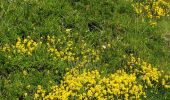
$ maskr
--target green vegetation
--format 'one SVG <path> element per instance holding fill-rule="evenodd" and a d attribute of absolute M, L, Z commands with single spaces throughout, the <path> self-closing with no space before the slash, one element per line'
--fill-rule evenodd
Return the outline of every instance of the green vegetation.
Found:
<path fill-rule="evenodd" d="M 124 99 L 126 100 L 134 98 L 139 99 L 139 98 L 144 99 L 145 97 L 150 100 L 155 99 L 164 100 L 170 98 L 170 20 L 169 13 L 170 5 L 168 0 L 143 0 L 139 2 L 138 0 L 0 0 L 0 82 L 0 99 L 5 100 L 11 100 L 15 99 L 26 100 L 49 98 L 53 99 L 58 98 L 59 100 L 74 99 L 99 99 L 103 100 L 112 98 L 117 99 Z M 134 88 L 134 91 L 125 92 L 119 88 L 118 90 L 122 91 L 123 94 L 109 90 L 112 87 L 107 86 L 106 79 L 110 82 L 115 81 L 119 81 L 114 84 L 121 84 L 126 83 L 131 84 L 133 86 L 125 85 L 125 88 L 130 90 Z M 90 88 L 102 90 L 97 92 L 89 92 Z M 69 86 L 72 82 L 71 80 L 75 80 L 76 84 Z M 132 76 L 132 80 L 127 82 L 125 80 Z M 84 85 L 77 88 L 77 83 Z M 122 79 L 115 79 L 115 77 L 122 77 Z M 64 97 L 60 94 L 67 93 Z M 139 88 L 135 93 L 135 87 Z M 115 86 L 113 90 L 118 89 Z M 91 76 L 95 78 L 91 79 L 90 80 Z M 98 95 L 103 93 L 105 95 Z M 56 95 L 50 95 L 54 93 Z"/>

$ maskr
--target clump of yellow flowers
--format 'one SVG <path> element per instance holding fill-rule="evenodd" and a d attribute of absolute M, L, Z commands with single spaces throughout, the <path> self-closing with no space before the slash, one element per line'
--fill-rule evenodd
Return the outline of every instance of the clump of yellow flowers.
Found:
<path fill-rule="evenodd" d="M 127 69 L 129 72 L 134 73 L 145 82 L 146 82 L 147 85 L 151 87 L 153 86 L 153 83 L 158 82 L 161 75 L 161 72 L 156 68 L 151 65 L 151 64 L 144 61 L 139 58 L 136 58 L 132 55 L 131 55 L 128 62 L 128 66 L 124 69 Z"/>
<path fill-rule="evenodd" d="M 136 13 L 142 16 L 143 16 L 149 20 L 150 25 L 154 26 L 155 25 L 157 24 L 157 19 L 161 19 L 160 18 L 165 16 L 169 16 L 170 10 L 170 3 L 168 1 L 164 0 L 141 0 L 143 1 L 133 2 L 132 5 Z"/>
<path fill-rule="evenodd" d="M 22 40 L 19 36 L 17 39 L 17 41 L 15 45 L 5 44 L 1 49 L 1 51 L 6 52 L 11 52 L 20 54 L 24 55 L 24 54 L 28 55 L 32 55 L 33 51 L 37 49 L 38 45 L 38 44 L 42 44 L 40 43 L 38 43 L 35 41 L 29 36 L 28 36 Z"/>
<path fill-rule="evenodd" d="M 100 60 L 100 54 L 99 50 L 96 50 L 86 44 L 84 40 L 80 38 L 75 42 L 75 40 L 69 36 L 71 35 L 70 30 L 67 29 L 66 32 L 67 34 L 60 37 L 52 36 L 47 35 L 47 39 L 46 43 L 42 46 L 46 46 L 47 53 L 48 52 L 49 52 L 51 56 L 54 60 L 61 60 L 71 62 L 80 62 L 78 66 L 84 65 L 85 63 L 92 62 L 96 62 Z M 2 47 L 0 49 L 1 51 L 6 52 L 11 52 L 20 54 L 25 55 L 32 55 L 33 52 L 37 49 L 38 45 L 41 45 L 43 40 L 39 42 L 34 41 L 30 36 L 27 36 L 27 38 L 21 39 L 19 36 L 17 39 L 17 43 L 16 41 L 15 45 L 6 44 Z M 40 37 L 43 39 L 46 37 Z M 77 42 L 79 42 L 80 43 L 75 43 Z"/>
<path fill-rule="evenodd" d="M 161 82 L 162 86 L 167 89 L 170 89 L 170 75 L 164 75 L 164 77 Z"/>
<path fill-rule="evenodd" d="M 57 99 L 66 100 L 76 98 L 74 99 L 85 100 L 89 100 L 95 99 L 102 100 L 106 100 L 114 98 L 123 99 L 127 100 L 130 99 L 138 99 L 142 96 L 145 96 L 145 92 L 143 90 L 143 86 L 137 83 L 135 74 L 128 74 L 123 70 L 118 70 L 116 73 L 108 75 L 108 77 L 101 77 L 100 73 L 96 70 L 92 71 L 85 71 L 81 72 L 76 69 L 71 69 L 70 71 L 66 73 L 63 80 L 60 85 L 52 86 L 52 90 L 46 95 L 43 94 L 45 94 L 43 89 L 42 88 L 38 88 L 37 92 L 34 95 L 34 99 L 39 99 L 52 100 Z"/>
<path fill-rule="evenodd" d="M 10 45 L 9 44 L 5 44 L 2 48 L 1 46 L 1 51 L 6 52 L 10 52 Z"/>
<path fill-rule="evenodd" d="M 167 75 L 163 76 L 163 74 L 158 69 L 154 67 L 150 64 L 144 61 L 139 58 L 135 58 L 132 54 L 128 59 L 127 66 L 118 70 L 114 73 L 104 76 L 97 70 L 93 70 L 91 71 L 86 69 L 80 70 L 80 68 L 73 68 L 68 71 L 59 85 L 53 86 L 51 87 L 51 91 L 46 91 L 40 86 L 39 85 L 37 91 L 34 95 L 34 99 L 55 100 L 53 99 L 66 100 L 72 99 L 85 100 L 91 100 L 95 99 L 100 100 L 121 99 L 127 100 L 136 99 L 146 98 L 147 96 L 146 92 L 147 87 L 153 88 L 157 88 L 158 84 L 163 88 L 168 89 L 170 88 L 170 76 Z"/>
<path fill-rule="evenodd" d="M 12 47 L 17 50 L 15 51 L 21 54 L 33 55 L 32 54 L 32 52 L 37 48 L 38 44 L 38 43 L 33 40 L 32 40 L 30 36 L 29 36 L 23 40 L 22 41 L 20 37 L 19 36 L 16 43 L 17 44 Z"/>
<path fill-rule="evenodd" d="M 74 39 L 70 37 L 71 33 L 70 34 L 70 30 L 67 29 L 66 31 L 67 35 L 66 36 L 62 36 L 59 38 L 60 37 L 50 36 L 48 34 L 47 39 L 47 43 L 46 43 L 48 51 L 54 59 L 57 59 L 71 62 L 80 61 L 85 63 L 90 62 L 96 62 L 98 61 L 100 57 L 99 56 L 99 50 L 95 50 L 92 48 L 87 46 L 87 44 L 83 41 L 85 40 L 80 39 L 76 40 L 76 42 L 75 41 Z M 79 42 L 79 44 L 75 43 L 78 42 Z"/>
<path fill-rule="evenodd" d="M 163 73 L 163 71 L 153 66 L 149 63 L 140 59 L 141 58 L 136 58 L 132 55 L 131 54 L 127 63 L 128 66 L 125 67 L 126 70 L 128 70 L 128 72 L 133 73 L 135 73 L 138 77 L 141 81 L 142 80 L 143 83 L 147 83 L 143 85 L 146 87 L 144 88 L 151 87 L 149 88 L 154 88 L 154 85 L 158 84 L 157 83 L 161 85 L 166 88 L 170 88 L 170 82 L 169 84 L 170 78 L 170 76 Z"/>
<path fill-rule="evenodd" d="M 53 99 L 67 100 L 71 99 L 90 100 L 96 99 L 101 100 L 120 99 L 124 99 L 126 100 L 146 98 L 147 96 L 146 92 L 148 88 L 151 89 L 161 88 L 166 89 L 170 89 L 170 76 L 163 73 L 157 68 L 145 61 L 132 55 L 128 56 L 129 57 L 123 56 L 127 61 L 124 67 L 120 67 L 116 72 L 110 73 L 106 75 L 101 74 L 99 70 L 89 70 L 85 67 L 86 63 L 90 63 L 98 61 L 100 58 L 100 54 L 99 50 L 96 50 L 91 47 L 87 46 L 84 40 L 80 39 L 78 44 L 76 44 L 75 40 L 70 37 L 70 30 L 65 31 L 68 35 L 59 38 L 54 36 L 47 36 L 47 42 L 42 46 L 47 46 L 46 50 L 50 53 L 52 58 L 62 60 L 73 62 L 77 62 L 75 66 L 66 73 L 61 81 L 59 85 L 52 86 L 50 91 L 44 90 L 42 86 L 38 84 L 38 88 L 34 95 L 34 99 L 55 100 Z M 42 43 L 41 41 L 39 42 L 34 41 L 29 35 L 26 39 L 22 39 L 18 36 L 17 42 L 13 45 L 5 44 L 1 49 L 1 51 L 6 52 L 18 53 L 24 55 L 31 55 Z M 102 45 L 103 49 L 101 50 L 106 50 L 106 45 Z M 27 71 L 23 71 L 23 75 L 27 75 Z M 24 93 L 25 97 L 30 94 Z M 112 45 L 108 44 L 108 48 Z"/>

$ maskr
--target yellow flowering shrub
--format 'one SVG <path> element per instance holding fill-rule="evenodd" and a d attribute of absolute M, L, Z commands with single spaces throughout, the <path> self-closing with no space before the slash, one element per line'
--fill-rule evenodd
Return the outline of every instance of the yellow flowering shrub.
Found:
<path fill-rule="evenodd" d="M 31 38 L 29 35 L 28 37 L 22 40 L 19 36 L 17 39 L 17 41 L 15 45 L 5 44 L 1 49 L 1 51 L 6 52 L 10 52 L 17 53 L 21 54 L 32 55 L 33 51 L 37 49 L 38 44 L 42 44 L 40 43 L 38 43 L 32 39 Z"/>
<path fill-rule="evenodd" d="M 83 41 L 85 40 L 78 39 L 76 42 L 79 42 L 79 44 L 76 44 L 74 39 L 73 40 L 70 36 L 71 34 L 69 29 L 66 29 L 67 36 L 66 34 L 66 36 L 62 36 L 59 38 L 60 37 L 51 36 L 47 36 L 47 43 L 46 43 L 48 51 L 54 59 L 58 59 L 67 61 L 71 62 L 69 61 L 80 61 L 85 63 L 90 62 L 96 62 L 98 61 L 100 57 L 99 56 L 99 51 L 87 46 L 87 44 Z"/>
<path fill-rule="evenodd" d="M 6 52 L 10 52 L 10 45 L 6 44 L 2 47 L 1 46 L 1 51 Z"/>
<path fill-rule="evenodd" d="M 170 75 L 163 74 L 160 70 L 149 63 L 145 61 L 135 57 L 131 55 L 127 57 L 125 56 L 123 57 L 127 60 L 127 64 L 119 69 L 113 73 L 108 74 L 104 76 L 97 70 L 87 70 L 87 68 L 82 68 L 88 63 L 95 62 L 99 60 L 99 56 L 100 52 L 91 48 L 90 49 L 82 39 L 81 45 L 77 45 L 69 36 L 64 36 L 60 38 L 47 36 L 47 42 L 42 46 L 47 46 L 46 50 L 50 53 L 52 58 L 62 60 L 73 62 L 77 62 L 75 66 L 66 73 L 63 78 L 60 82 L 60 84 L 52 86 L 50 91 L 45 90 L 41 85 L 38 85 L 37 91 L 34 94 L 34 99 L 54 100 L 56 99 L 63 100 L 76 99 L 85 100 L 89 100 L 95 99 L 99 100 L 122 99 L 128 100 L 131 99 L 135 99 L 146 98 L 147 96 L 146 92 L 148 88 L 154 89 L 155 88 L 170 89 Z M 14 45 L 5 44 L 1 49 L 1 51 L 30 55 L 37 49 L 38 45 L 42 45 L 42 42 L 36 42 L 28 36 L 28 37 L 24 39 L 18 38 L 16 44 Z M 23 70 L 23 75 L 27 76 L 27 71 Z M 25 97 L 31 93 L 24 93 Z M 105 44 L 102 50 L 106 49 Z M 66 32 L 70 34 L 70 29 Z M 110 48 L 110 44 L 106 47 Z M 27 86 L 28 89 L 31 86 Z"/>
<path fill-rule="evenodd" d="M 37 48 L 38 44 L 38 43 L 31 39 L 32 38 L 28 36 L 27 38 L 26 38 L 22 41 L 20 37 L 18 37 L 17 41 L 15 46 L 14 47 L 13 45 L 14 49 L 16 49 L 16 52 L 23 54 L 32 55 L 32 52 Z"/>
<path fill-rule="evenodd" d="M 42 87 L 38 86 L 37 92 L 33 95 L 35 100 L 40 99 L 49 100 L 53 100 L 57 99 L 62 100 L 76 99 L 81 100 L 91 100 L 95 99 L 100 100 L 121 99 L 125 99 L 126 100 L 146 98 L 147 96 L 146 92 L 144 91 L 147 91 L 147 87 L 154 88 L 159 88 L 156 86 L 162 86 L 162 88 L 169 89 L 170 87 L 170 76 L 166 75 L 164 76 L 158 69 L 154 67 L 150 64 L 144 61 L 139 58 L 135 58 L 132 54 L 128 59 L 127 66 L 118 70 L 114 73 L 109 74 L 105 76 L 104 76 L 97 70 L 87 71 L 86 69 L 80 70 L 80 68 L 73 68 L 68 71 L 63 78 L 63 79 L 60 84 L 56 85 L 57 86 L 52 86 L 50 91 L 45 91 Z"/>
<path fill-rule="evenodd" d="M 170 89 L 170 75 L 164 75 L 164 77 L 161 82 L 162 86 L 166 89 Z"/>
<path fill-rule="evenodd" d="M 96 70 L 92 71 L 85 71 L 81 72 L 77 70 L 79 69 L 71 69 L 64 77 L 63 81 L 61 81 L 61 84 L 54 86 L 52 86 L 52 90 L 48 93 L 44 93 L 44 90 L 39 88 L 38 88 L 36 93 L 34 95 L 34 99 L 41 99 L 39 98 L 46 100 L 60 99 L 61 100 L 73 99 L 74 98 L 82 100 L 96 99 L 101 100 L 106 100 L 114 98 L 124 99 L 127 100 L 130 98 L 138 99 L 142 96 L 145 96 L 145 91 L 144 93 L 143 88 L 136 80 L 136 78 L 135 74 L 128 74 L 123 70 L 118 70 L 116 73 L 108 75 L 108 77 L 101 77 L 100 73 Z M 43 95 L 46 94 L 48 95 Z"/>
<path fill-rule="evenodd" d="M 132 5 L 136 13 L 142 16 L 143 16 L 149 20 L 150 25 L 156 25 L 157 23 L 156 21 L 162 17 L 167 16 L 169 16 L 170 10 L 170 3 L 166 0 L 141 0 L 143 1 L 133 2 Z"/>
<path fill-rule="evenodd" d="M 158 84 L 164 87 L 165 88 L 170 88 L 170 75 L 166 74 L 164 74 L 164 72 L 153 66 L 149 63 L 144 61 L 139 58 L 135 58 L 132 54 L 129 58 L 128 65 L 125 69 L 132 73 L 135 73 L 138 77 L 140 79 L 146 83 L 145 85 L 146 89 L 147 87 L 151 87 L 154 88 L 154 84 L 156 86 Z"/>
<path fill-rule="evenodd" d="M 128 71 L 136 74 L 141 77 L 138 78 L 140 78 L 147 83 L 147 85 L 152 87 L 154 82 L 158 82 L 161 75 L 161 72 L 156 68 L 151 65 L 151 64 L 144 61 L 139 58 L 136 58 L 132 55 L 131 55 L 129 60 L 128 62 L 128 66 L 126 68 Z"/>
<path fill-rule="evenodd" d="M 100 53 L 99 50 L 96 50 L 91 47 L 87 46 L 87 45 L 84 40 L 79 40 L 80 43 L 78 44 L 76 44 L 74 40 L 69 37 L 69 35 L 59 37 L 51 36 L 51 38 L 48 34 L 46 44 L 47 48 L 46 48 L 49 53 L 50 53 L 51 57 L 55 60 L 57 59 L 71 62 L 75 62 L 80 61 L 79 66 L 85 65 L 83 64 L 90 62 L 95 62 L 99 61 L 100 57 Z M 19 36 L 17 39 L 17 41 L 15 45 L 5 44 L 0 50 L 4 52 L 12 52 L 21 54 L 32 55 L 32 52 L 37 49 L 38 45 L 41 45 L 43 40 L 39 42 L 34 41 L 29 35 L 28 37 L 22 40 Z M 66 30 L 67 34 L 69 31 L 70 30 Z M 41 38 L 44 39 L 44 37 Z"/>

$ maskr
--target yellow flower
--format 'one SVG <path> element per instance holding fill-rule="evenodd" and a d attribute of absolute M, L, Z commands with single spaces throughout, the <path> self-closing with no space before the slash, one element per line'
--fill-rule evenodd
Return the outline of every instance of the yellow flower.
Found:
<path fill-rule="evenodd" d="M 66 29 L 66 33 L 70 33 L 72 29 Z"/>
<path fill-rule="evenodd" d="M 35 93 L 34 95 L 34 99 L 37 99 L 39 96 L 39 94 Z"/>
<path fill-rule="evenodd" d="M 90 89 L 87 93 L 87 96 L 91 97 L 93 93 L 92 92 Z"/>
<path fill-rule="evenodd" d="M 26 88 L 29 89 L 30 89 L 31 85 L 27 85 Z"/>
<path fill-rule="evenodd" d="M 150 22 L 151 27 L 152 26 L 156 26 L 157 24 L 157 22 Z"/>
<path fill-rule="evenodd" d="M 27 75 L 28 74 L 26 70 L 23 70 L 23 75 Z"/>
<path fill-rule="evenodd" d="M 107 45 L 109 49 L 111 46 L 112 45 L 108 43 Z"/>
<path fill-rule="evenodd" d="M 28 94 L 26 93 L 24 93 L 25 98 Z"/>
<path fill-rule="evenodd" d="M 104 45 L 101 46 L 103 47 L 101 48 L 106 49 L 106 46 Z"/>
<path fill-rule="evenodd" d="M 165 85 L 165 81 L 166 80 L 162 79 L 162 85 Z"/>

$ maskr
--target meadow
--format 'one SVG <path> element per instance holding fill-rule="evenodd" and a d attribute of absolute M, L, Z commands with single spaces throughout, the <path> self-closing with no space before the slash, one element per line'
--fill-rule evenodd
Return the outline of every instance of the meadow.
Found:
<path fill-rule="evenodd" d="M 0 0 L 0 100 L 170 100 L 170 0 Z"/>

